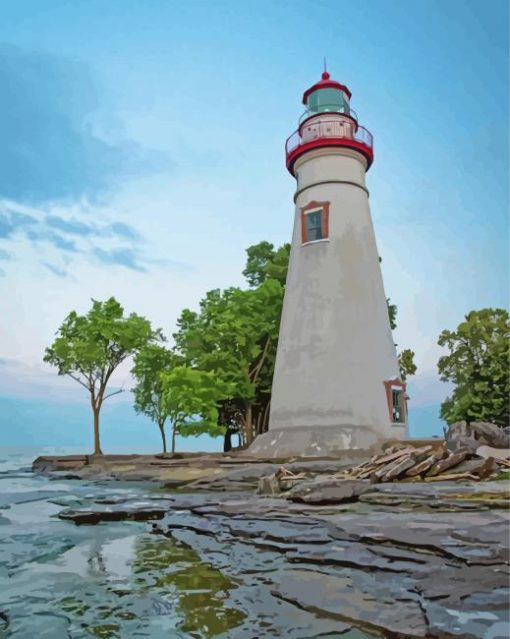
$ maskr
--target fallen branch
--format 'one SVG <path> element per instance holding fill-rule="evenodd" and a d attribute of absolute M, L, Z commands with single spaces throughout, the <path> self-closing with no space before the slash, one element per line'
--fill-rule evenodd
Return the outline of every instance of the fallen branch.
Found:
<path fill-rule="evenodd" d="M 306 474 L 304 472 L 294 475 L 293 473 L 292 476 L 287 476 L 279 477 L 278 480 L 281 481 L 289 481 L 298 480 L 306 478 Z"/>
<path fill-rule="evenodd" d="M 383 477 L 383 481 L 390 481 L 398 477 L 402 473 L 408 469 L 415 464 L 415 460 L 413 456 L 409 455 L 403 459 L 399 459 L 397 464 L 392 467 Z"/>
<path fill-rule="evenodd" d="M 427 476 L 434 476 L 444 472 L 444 471 L 456 466 L 466 458 L 467 454 L 467 450 L 462 450 L 457 453 L 449 454 L 446 458 L 439 461 L 428 471 Z"/>
<path fill-rule="evenodd" d="M 451 474 L 446 474 L 438 475 L 431 477 L 425 477 L 424 480 L 425 482 L 444 481 L 470 479 L 478 481 L 480 480 L 480 477 L 470 473 L 453 473 Z"/>

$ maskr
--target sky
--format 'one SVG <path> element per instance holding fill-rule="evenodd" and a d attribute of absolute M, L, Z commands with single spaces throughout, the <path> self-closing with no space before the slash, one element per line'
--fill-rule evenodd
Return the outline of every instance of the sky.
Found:
<path fill-rule="evenodd" d="M 208 289 L 241 284 L 246 247 L 265 239 L 279 245 L 291 239 L 294 181 L 284 167 L 284 141 L 297 127 L 303 91 L 319 79 L 325 55 L 331 76 L 349 87 L 353 94 L 351 104 L 374 137 L 375 161 L 366 178 L 387 295 L 398 307 L 397 344 L 415 350 L 418 373 L 409 385 L 411 433 L 418 435 L 441 433 L 438 409 L 449 388 L 437 379 L 438 335 L 444 328 L 454 329 L 470 309 L 508 307 L 509 273 L 508 101 L 509 73 L 508 3 L 503 0 L 358 0 L 354 4 L 331 1 L 190 1 L 186 3 L 163 0 L 20 0 L 0 5 L 0 317 L 0 444 L 91 444 L 88 404 L 79 386 L 42 364 L 43 351 L 70 310 L 86 313 L 92 300 L 115 296 L 127 311 L 143 314 L 170 337 L 182 308 L 194 308 Z M 126 432 L 125 446 L 159 446 L 157 429 L 133 414 L 129 392 L 115 398 L 102 423 L 112 450 Z M 113 383 L 130 389 L 129 366 L 122 367 Z M 183 447 L 219 447 L 221 442 L 181 441 Z"/>

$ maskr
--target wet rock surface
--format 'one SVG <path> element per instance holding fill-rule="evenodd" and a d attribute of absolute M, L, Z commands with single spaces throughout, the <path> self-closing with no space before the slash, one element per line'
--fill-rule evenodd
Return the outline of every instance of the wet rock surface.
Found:
<path fill-rule="evenodd" d="M 414 638 L 494 638 L 507 637 L 509 565 L 508 520 L 508 481 L 374 484 L 332 477 L 353 460 L 335 459 L 286 461 L 285 468 L 295 475 L 306 475 L 289 490 L 269 497 L 254 494 L 260 479 L 278 473 L 282 462 L 219 457 L 173 460 L 155 459 L 153 466 L 123 458 L 103 463 L 98 477 L 117 480 L 149 477 L 167 489 L 128 488 L 121 481 L 83 482 L 44 481 L 38 489 L 41 495 L 52 486 L 55 492 L 45 498 L 52 522 L 33 535 L 20 528 L 9 546 L 5 568 L 10 579 L 8 599 L 0 597 L 0 612 L 6 615 L 12 637 L 29 636 L 30 620 L 43 618 L 40 625 L 48 637 L 131 637 L 256 639 L 261 638 L 321 639 Z M 56 477 L 68 472 L 92 473 L 91 464 L 56 471 L 53 463 L 44 467 Z M 46 587 L 50 574 L 57 577 L 50 593 Z M 12 508 L 31 508 L 33 503 L 19 504 Z M 30 604 L 31 618 L 26 615 L 27 600 Z"/>
<path fill-rule="evenodd" d="M 479 512 L 417 513 L 410 520 L 409 513 L 365 503 L 341 504 L 338 511 L 330 505 L 296 510 L 297 505 L 285 499 L 227 495 L 213 504 L 180 504 L 177 497 L 168 516 L 153 524 L 154 532 L 175 538 L 185 537 L 199 555 L 206 557 L 234 579 L 263 589 L 269 595 L 338 626 L 335 631 L 339 633 L 349 628 L 377 636 L 400 637 L 496 637 L 508 621 L 508 513 L 505 509 Z M 459 485 L 444 485 L 444 493 L 459 489 Z"/>
<path fill-rule="evenodd" d="M 70 520 L 77 524 L 96 524 L 100 522 L 133 520 L 134 521 L 145 521 L 149 520 L 162 519 L 170 507 L 171 501 L 167 499 L 142 501 L 129 501 L 125 499 L 102 499 L 96 500 L 94 506 L 88 509 L 66 509 L 58 514 L 59 519 Z"/>

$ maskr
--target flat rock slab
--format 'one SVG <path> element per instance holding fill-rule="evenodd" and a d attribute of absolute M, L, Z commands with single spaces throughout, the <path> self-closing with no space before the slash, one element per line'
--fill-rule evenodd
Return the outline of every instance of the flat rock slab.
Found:
<path fill-rule="evenodd" d="M 138 502 L 134 501 L 117 503 L 110 505 L 98 505 L 94 508 L 82 509 L 67 509 L 57 514 L 60 519 L 73 521 L 76 525 L 83 524 L 90 524 L 94 525 L 103 522 L 121 521 L 125 520 L 144 521 L 162 519 L 168 511 L 171 504 L 171 500 L 166 500 L 158 503 L 148 501 Z"/>
<path fill-rule="evenodd" d="M 374 576 L 361 574 L 346 576 L 338 576 L 320 572 L 296 569 L 279 572 L 273 590 L 275 595 L 287 601 L 295 603 L 300 608 L 348 622 L 353 621 L 371 629 L 399 634 L 409 638 L 427 637 L 427 623 L 418 598 L 405 591 L 400 591 L 387 582 L 377 581 Z"/>
<path fill-rule="evenodd" d="M 359 637 L 378 636 L 405 638 L 423 637 L 473 639 L 504 636 L 498 634 L 508 621 L 508 527 L 510 516 L 504 511 L 437 513 L 408 513 L 397 508 L 375 507 L 361 502 L 349 504 L 350 511 L 342 511 L 343 505 L 316 506 L 280 498 L 257 497 L 253 495 L 233 496 L 215 496 L 214 503 L 208 503 L 206 494 L 186 507 L 183 496 L 177 496 L 169 514 L 153 524 L 156 532 L 178 537 L 183 535 L 197 550 L 202 549 L 204 560 L 216 561 L 240 583 L 259 584 L 260 591 L 300 610 L 341 625 L 336 632 L 350 634 L 342 625 L 353 628 Z M 442 486 L 445 495 L 459 486 Z M 432 499 L 431 492 L 418 492 L 420 497 Z M 387 486 L 380 496 L 392 496 Z M 260 604 L 253 600 L 254 611 Z M 394 494 L 403 494 L 399 486 Z"/>
<path fill-rule="evenodd" d="M 303 502 L 309 504 L 333 504 L 337 503 L 357 501 L 360 496 L 371 490 L 371 485 L 366 481 L 358 480 L 336 479 L 325 479 L 321 480 L 304 482 L 292 488 L 292 489 L 284 495 L 288 499 L 295 502 Z"/>

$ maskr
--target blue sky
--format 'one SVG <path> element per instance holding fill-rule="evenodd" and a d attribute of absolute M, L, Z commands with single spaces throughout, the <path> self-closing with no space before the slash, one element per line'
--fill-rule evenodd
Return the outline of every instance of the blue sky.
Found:
<path fill-rule="evenodd" d="M 301 116 L 301 92 L 319 78 L 325 55 L 331 75 L 352 89 L 352 105 L 375 139 L 375 162 L 368 175 L 372 210 L 387 293 L 399 308 L 397 343 L 414 348 L 420 371 L 411 385 L 411 422 L 418 433 L 440 428 L 436 408 L 448 390 L 438 382 L 435 366 L 440 352 L 435 342 L 441 329 L 455 327 L 469 309 L 508 305 L 508 3 L 496 0 L 484 5 L 470 0 L 320 2 L 180 2 L 127 0 L 20 0 L 0 7 L 0 140 L 0 391 L 5 405 L 0 436 L 18 444 L 16 422 L 31 423 L 34 402 L 44 402 L 44 418 L 87 402 L 74 388 L 41 364 L 43 350 L 69 310 L 87 311 L 90 298 L 103 299 L 114 294 L 129 311 L 139 311 L 170 335 L 182 307 L 195 307 L 207 289 L 241 283 L 245 247 L 264 239 L 280 244 L 290 239 L 293 210 L 293 181 L 284 168 L 283 146 Z M 142 441 L 148 426 L 126 411 L 135 447 L 137 427 Z M 130 387 L 127 367 L 114 382 Z M 79 443 L 86 425 L 69 427 Z M 46 428 L 34 418 L 34 428 Z M 30 429 L 21 438 L 29 443 Z"/>

